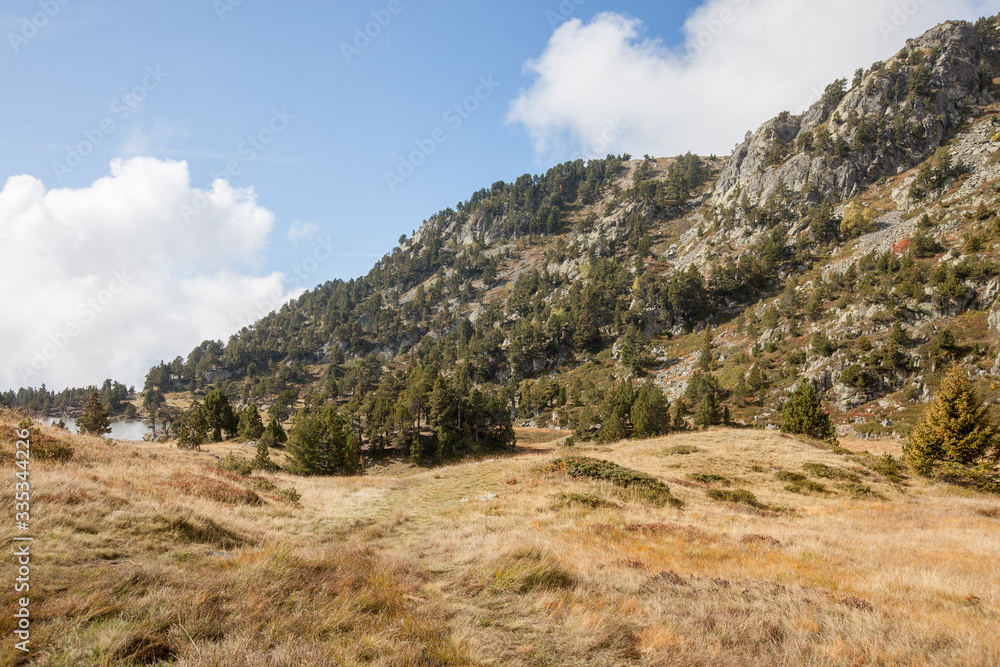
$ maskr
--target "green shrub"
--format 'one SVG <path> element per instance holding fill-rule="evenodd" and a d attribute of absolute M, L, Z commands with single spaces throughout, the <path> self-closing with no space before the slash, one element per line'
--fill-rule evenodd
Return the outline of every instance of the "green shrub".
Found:
<path fill-rule="evenodd" d="M 804 474 L 787 471 L 779 471 L 774 475 L 778 480 L 788 482 L 788 484 L 784 487 L 787 491 L 801 494 L 820 493 L 827 493 L 826 486 L 808 479 Z"/>
<path fill-rule="evenodd" d="M 235 473 L 242 476 L 248 476 L 253 472 L 254 468 L 251 462 L 238 458 L 231 452 L 222 459 L 216 463 L 216 467 L 222 470 Z"/>
<path fill-rule="evenodd" d="M 836 468 L 820 463 L 807 463 L 803 465 L 803 469 L 816 477 L 827 479 L 838 479 L 853 482 L 859 482 L 860 478 L 855 473 Z"/>
<path fill-rule="evenodd" d="M 782 432 L 803 435 L 817 439 L 837 443 L 836 430 L 830 417 L 822 409 L 819 397 L 814 387 L 804 378 L 798 387 L 782 407 L 780 428 Z"/>
<path fill-rule="evenodd" d="M 689 445 L 679 445 L 667 448 L 663 453 L 667 455 L 688 455 L 700 451 L 697 447 Z"/>
<path fill-rule="evenodd" d="M 606 461 L 579 456 L 559 458 L 551 464 L 551 470 L 564 472 L 573 477 L 583 477 L 608 482 L 618 487 L 636 492 L 644 500 L 658 506 L 668 504 L 679 505 L 680 501 L 673 497 L 667 485 L 653 476 Z"/>
<path fill-rule="evenodd" d="M 688 477 L 693 480 L 706 484 L 718 483 L 724 485 L 730 484 L 730 480 L 723 476 L 717 474 L 701 473 L 691 474 Z"/>
<path fill-rule="evenodd" d="M 727 502 L 741 504 L 745 504 L 760 509 L 768 509 L 768 507 L 760 503 L 754 494 L 747 490 L 743 489 L 727 490 L 729 489 L 708 489 L 707 494 L 711 499 L 722 502 Z"/>
<path fill-rule="evenodd" d="M 885 500 L 885 497 L 867 485 L 855 482 L 844 483 L 839 485 L 840 488 L 856 498 L 863 499 L 874 499 Z"/>
<path fill-rule="evenodd" d="M 609 507 L 618 508 L 618 504 L 595 495 L 572 493 L 560 493 L 554 495 L 553 509 L 557 509 L 574 505 L 579 505 L 593 509 L 604 507 Z"/>
<path fill-rule="evenodd" d="M 871 469 L 880 474 L 889 481 L 896 484 L 900 484 L 907 479 L 902 462 L 894 458 L 890 453 L 886 452 L 869 466 Z"/>
<path fill-rule="evenodd" d="M 967 488 L 971 488 L 985 493 L 1000 494 L 1000 473 L 995 466 L 989 464 L 967 465 L 949 462 L 936 465 L 933 471 L 933 477 L 938 481 Z"/>

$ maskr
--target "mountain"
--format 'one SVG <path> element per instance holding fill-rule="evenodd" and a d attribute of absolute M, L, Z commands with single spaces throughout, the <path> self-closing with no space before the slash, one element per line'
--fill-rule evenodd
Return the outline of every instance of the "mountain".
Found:
<path fill-rule="evenodd" d="M 676 426 L 710 393 L 737 423 L 772 427 L 787 392 L 804 377 L 817 386 L 841 433 L 906 435 L 949 364 L 961 364 L 981 378 L 985 399 L 1000 402 L 1000 392 L 987 378 L 1000 373 L 1000 265 L 995 242 L 999 237 L 1000 149 L 1000 30 L 996 16 L 976 23 L 947 22 L 910 41 L 896 56 L 828 86 L 822 98 L 799 116 L 785 111 L 750 133 L 729 157 L 632 158 L 628 155 L 560 164 L 543 175 L 496 183 L 430 218 L 358 280 L 327 282 L 223 341 L 207 341 L 187 355 L 150 370 L 145 388 L 201 395 L 214 384 L 239 403 L 278 404 L 283 418 L 295 407 L 333 402 L 352 418 L 360 438 L 381 431 L 388 443 L 396 429 L 374 407 L 381 390 L 386 415 L 416 381 L 425 386 L 407 419 L 417 431 L 434 418 L 422 405 L 439 379 L 456 400 L 480 392 L 523 424 L 570 426 L 585 436 L 602 425 L 613 390 L 623 382 L 657 385 L 674 403 Z"/>

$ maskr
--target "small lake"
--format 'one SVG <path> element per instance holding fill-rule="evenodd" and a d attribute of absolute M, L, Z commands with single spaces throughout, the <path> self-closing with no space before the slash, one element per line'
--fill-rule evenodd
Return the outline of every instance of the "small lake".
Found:
<path fill-rule="evenodd" d="M 144 435 L 150 431 L 148 423 L 140 420 L 128 420 L 124 421 L 113 421 L 110 423 L 111 429 L 109 436 L 114 439 L 134 441 L 142 441 Z M 64 420 L 67 427 L 72 433 L 78 433 L 75 418 L 68 418 Z M 59 418 L 47 418 L 43 422 L 51 426 L 58 422 Z"/>

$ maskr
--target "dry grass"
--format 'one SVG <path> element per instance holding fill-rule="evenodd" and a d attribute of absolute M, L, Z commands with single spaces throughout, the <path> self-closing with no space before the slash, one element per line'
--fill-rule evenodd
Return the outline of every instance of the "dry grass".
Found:
<path fill-rule="evenodd" d="M 72 438 L 73 460 L 32 462 L 34 558 L 32 563 L 33 665 L 628 665 L 991 665 L 1000 663 L 1000 499 L 910 478 L 895 484 L 865 466 L 865 458 L 839 455 L 774 433 L 721 430 L 597 448 L 561 448 L 540 439 L 540 452 L 434 469 L 402 468 L 396 476 L 326 479 L 268 475 L 245 478 L 214 470 L 211 457 L 162 445 L 113 443 L 94 438 Z M 546 462 L 578 453 L 660 477 L 684 505 L 658 507 L 638 497 L 623 497 L 610 482 L 546 473 Z M 712 500 L 710 489 L 746 490 L 768 509 Z M 827 490 L 809 495 L 785 489 L 803 476 Z M 8 642 L 0 646 L 2 664 L 25 663 Z M 13 444 L 2 434 L 13 418 L 0 413 L 0 447 L 9 454 Z M 841 484 L 865 485 L 878 495 L 859 497 Z M 293 486 L 302 497 L 292 504 L 275 492 Z M 11 620 L 0 620 L 0 633 L 10 637 Z M 816 476 L 830 469 L 845 477 Z"/>

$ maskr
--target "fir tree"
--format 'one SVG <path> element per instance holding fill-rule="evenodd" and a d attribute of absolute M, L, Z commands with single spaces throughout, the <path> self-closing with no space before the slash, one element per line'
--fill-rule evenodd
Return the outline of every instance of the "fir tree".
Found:
<path fill-rule="evenodd" d="M 101 399 L 97 390 L 95 388 L 92 392 L 85 406 L 82 414 L 77 421 L 77 426 L 80 433 L 89 434 L 100 436 L 111 432 L 110 422 L 107 407 Z"/>
<path fill-rule="evenodd" d="M 936 462 L 951 462 L 963 464 L 973 464 L 989 458 L 995 461 L 1000 460 L 1000 446 L 997 441 L 997 430 L 986 407 L 982 405 L 966 374 L 960 367 L 956 366 L 943 382 L 935 399 L 915 428 L 904 447 L 904 454 L 908 462 L 921 474 L 928 474 Z"/>
<path fill-rule="evenodd" d="M 782 432 L 787 433 L 804 435 L 817 439 L 837 443 L 836 431 L 830 416 L 822 410 L 820 399 L 814 387 L 807 380 L 803 380 L 782 407 L 780 428 Z"/>

